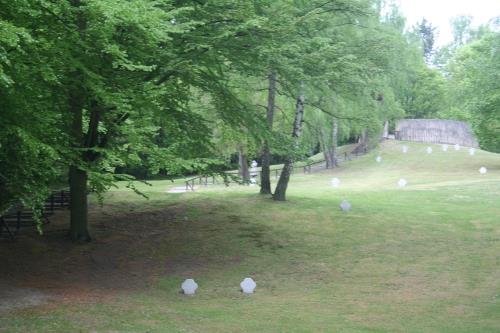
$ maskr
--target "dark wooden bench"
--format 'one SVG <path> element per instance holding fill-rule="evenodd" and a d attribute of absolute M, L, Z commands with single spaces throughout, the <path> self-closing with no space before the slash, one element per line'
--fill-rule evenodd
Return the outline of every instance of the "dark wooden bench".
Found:
<path fill-rule="evenodd" d="M 1 216 L 0 217 L 0 238 L 4 236 L 4 232 L 6 236 L 7 237 L 12 240 L 16 239 L 14 234 L 10 229 L 7 221 L 5 220 L 3 215 Z"/>

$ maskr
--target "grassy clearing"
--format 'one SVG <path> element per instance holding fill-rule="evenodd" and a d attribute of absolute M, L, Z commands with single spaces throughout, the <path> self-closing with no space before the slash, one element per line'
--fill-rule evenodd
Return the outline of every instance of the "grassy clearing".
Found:
<path fill-rule="evenodd" d="M 258 187 L 212 186 L 193 193 L 167 194 L 168 188 L 179 185 L 166 181 L 155 181 L 152 187 L 139 185 L 151 198 L 147 201 L 122 188 L 110 192 L 104 209 L 96 208 L 94 216 L 105 214 L 120 216 L 124 228 L 133 227 L 126 215 L 137 214 L 157 220 L 154 241 L 144 235 L 139 245 L 126 246 L 124 250 L 129 260 L 148 260 L 159 264 L 162 268 L 146 287 L 132 290 L 116 290 L 113 298 L 84 304 L 76 302 L 18 311 L 0 318 L 0 332 L 76 332 L 80 331 L 161 332 L 500 332 L 500 155 L 479 151 L 472 158 L 466 150 L 444 152 L 436 145 L 432 155 L 425 154 L 425 145 L 409 144 L 410 151 L 404 155 L 398 142 L 386 142 L 378 151 L 348 163 L 335 170 L 293 177 L 287 202 L 277 203 L 256 194 Z M 199 293 L 192 298 L 179 294 L 180 283 L 187 277 L 194 277 L 200 285 Z M 246 298 L 238 290 L 239 281 L 251 275 L 258 285 L 256 294 Z M 353 204 L 353 212 L 343 213 L 337 207 L 344 197 Z M 341 180 L 341 188 L 331 188 L 330 179 L 334 176 Z M 408 187 L 401 189 L 396 186 L 400 177 L 408 179 Z M 485 165 L 490 172 L 480 176 L 478 169 Z M 161 223 L 162 213 L 170 216 L 170 223 Z M 377 153 L 383 157 L 382 163 L 375 163 Z M 97 245 L 91 243 L 86 250 L 93 251 Z"/>

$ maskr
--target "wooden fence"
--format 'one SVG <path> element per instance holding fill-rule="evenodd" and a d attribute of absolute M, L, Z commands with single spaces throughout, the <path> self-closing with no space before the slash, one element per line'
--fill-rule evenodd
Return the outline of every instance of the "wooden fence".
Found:
<path fill-rule="evenodd" d="M 224 180 L 222 176 L 218 175 L 199 175 L 185 181 L 185 187 L 186 191 L 195 191 L 195 185 L 204 186 L 219 184 L 223 184 Z M 326 160 L 320 160 L 322 161 L 311 162 L 299 167 L 292 168 L 292 173 L 296 173 L 298 170 L 302 170 L 304 174 L 310 173 L 326 169 Z M 345 152 L 337 156 L 336 161 L 337 165 L 357 157 L 364 155 L 369 151 L 366 147 L 361 151 L 356 150 L 349 153 Z M 270 170 L 271 176 L 274 176 L 274 179 L 278 179 L 283 168 L 275 168 Z M 230 181 L 233 178 L 238 178 L 238 172 L 236 171 L 225 172 Z M 258 183 L 261 178 L 262 170 L 257 172 L 256 182 Z"/>
<path fill-rule="evenodd" d="M 12 205 L 12 206 L 0 215 L 0 238 L 7 238 L 14 240 L 22 227 L 36 227 L 37 218 L 33 213 L 33 211 L 19 203 Z M 49 217 L 54 214 L 58 210 L 63 209 L 69 206 L 70 194 L 68 190 L 58 190 L 52 192 L 45 202 L 38 217 L 44 224 L 49 223 Z"/>

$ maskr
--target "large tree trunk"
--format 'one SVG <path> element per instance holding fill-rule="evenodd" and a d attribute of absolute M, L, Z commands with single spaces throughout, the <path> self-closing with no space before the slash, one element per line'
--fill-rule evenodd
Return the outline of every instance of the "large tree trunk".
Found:
<path fill-rule="evenodd" d="M 261 185 L 260 194 L 272 194 L 270 178 L 270 154 L 269 141 L 266 137 L 264 140 L 262 153 L 261 176 Z M 276 86 L 276 73 L 272 70 L 268 77 L 268 99 L 266 117 L 267 127 L 270 135 L 272 130 L 273 124 L 275 104 Z"/>
<path fill-rule="evenodd" d="M 88 230 L 87 207 L 87 173 L 78 165 L 84 161 L 84 155 L 80 154 L 77 159 L 73 160 L 70 166 L 69 171 L 70 199 L 70 237 L 76 241 L 90 241 L 90 236 Z M 84 143 L 83 136 L 83 108 L 85 100 L 82 91 L 75 84 L 70 94 L 71 130 L 70 130 L 72 142 L 71 143 L 73 149 L 81 149 Z M 81 77 L 80 73 L 75 73 L 75 77 Z"/>
<path fill-rule="evenodd" d="M 286 160 L 273 196 L 273 199 L 277 201 L 286 201 L 286 192 L 292 170 L 294 160 L 292 156 L 289 156 Z M 304 109 L 304 105 L 305 99 L 304 94 L 301 87 L 301 91 L 297 99 L 295 117 L 293 129 L 292 133 L 292 137 L 294 140 L 295 149 L 297 147 L 299 142 L 298 139 L 300 137 L 303 119 Z"/>
<path fill-rule="evenodd" d="M 90 241 L 91 239 L 88 230 L 88 217 L 87 212 L 88 208 L 87 197 L 87 173 L 75 166 L 71 166 L 70 169 L 70 231 L 69 233 L 72 240 L 79 241 Z"/>
<path fill-rule="evenodd" d="M 238 148 L 239 154 L 239 176 L 245 181 L 249 181 L 250 177 L 248 165 L 248 161 L 246 153 L 244 147 L 240 145 Z"/>
<path fill-rule="evenodd" d="M 70 201 L 70 230 L 69 234 L 71 238 L 76 241 L 90 241 L 90 236 L 88 230 L 88 226 L 87 211 L 88 207 L 87 198 L 87 173 L 81 166 L 87 158 L 86 153 L 80 153 L 73 159 L 69 169 Z M 75 154 L 80 149 L 85 147 L 85 143 L 83 131 L 83 110 L 86 101 L 85 90 L 82 86 L 83 79 L 83 72 L 79 69 L 75 69 L 71 74 L 69 101 L 70 136 L 71 140 L 70 144 Z M 81 0 L 70 0 L 72 6 L 78 9 L 76 16 L 76 23 L 79 33 L 83 37 L 87 24 L 83 13 L 79 8 L 84 5 Z"/>

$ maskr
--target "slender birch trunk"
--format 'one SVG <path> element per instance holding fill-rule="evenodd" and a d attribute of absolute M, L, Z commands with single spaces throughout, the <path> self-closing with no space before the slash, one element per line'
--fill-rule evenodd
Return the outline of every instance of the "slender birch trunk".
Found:
<path fill-rule="evenodd" d="M 243 146 L 240 145 L 238 148 L 239 154 L 239 176 L 245 181 L 249 181 L 250 177 L 248 165 L 248 161 L 247 157 L 246 152 Z"/>
<path fill-rule="evenodd" d="M 261 185 L 260 194 L 272 194 L 270 178 L 270 157 L 269 139 L 264 139 L 262 155 L 261 176 Z M 276 83 L 276 73 L 273 71 L 271 71 L 268 77 L 268 99 L 266 117 L 267 127 L 270 134 L 273 126 L 274 113 L 275 107 Z"/>
<path fill-rule="evenodd" d="M 292 170 L 294 160 L 293 156 L 289 156 L 286 160 L 284 166 L 274 193 L 273 198 L 276 201 L 286 201 L 286 192 Z M 294 141 L 295 148 L 297 148 L 299 142 L 299 138 L 301 133 L 304 111 L 304 105 L 305 99 L 304 92 L 301 86 L 301 91 L 297 99 L 295 116 L 293 129 L 292 133 L 292 137 Z"/>
<path fill-rule="evenodd" d="M 332 136 L 331 140 L 332 140 L 330 156 L 331 156 L 331 162 L 332 168 L 338 167 L 336 158 L 337 152 L 336 150 L 338 145 L 338 123 L 336 119 L 332 119 Z"/>

